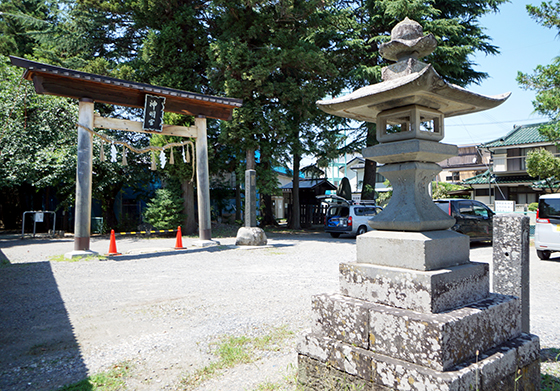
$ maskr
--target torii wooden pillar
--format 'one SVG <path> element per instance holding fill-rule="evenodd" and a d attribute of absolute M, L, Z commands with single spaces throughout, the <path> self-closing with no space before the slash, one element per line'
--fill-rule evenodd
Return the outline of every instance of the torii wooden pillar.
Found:
<path fill-rule="evenodd" d="M 196 147 L 197 187 L 199 226 L 199 234 L 201 245 L 211 240 L 211 222 L 206 117 L 230 121 L 234 108 L 241 107 L 243 100 L 211 96 L 134 82 L 57 67 L 10 56 L 12 64 L 26 69 L 23 78 L 33 81 L 36 93 L 69 97 L 79 100 L 78 150 L 74 252 L 79 256 L 83 253 L 90 253 L 90 242 L 92 178 L 92 159 L 93 143 L 91 133 L 80 126 L 93 130 L 96 127 L 197 138 Z M 140 122 L 105 118 L 94 115 L 94 102 L 143 108 L 146 94 L 161 96 L 166 98 L 165 111 L 195 116 L 195 127 L 185 127 L 164 125 L 162 132 L 144 131 Z"/>

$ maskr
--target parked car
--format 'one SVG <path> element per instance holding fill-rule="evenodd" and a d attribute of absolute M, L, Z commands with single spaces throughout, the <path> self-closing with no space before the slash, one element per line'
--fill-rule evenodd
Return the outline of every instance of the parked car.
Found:
<path fill-rule="evenodd" d="M 536 220 L 534 242 L 538 257 L 542 260 L 548 260 L 552 252 L 560 251 L 560 194 L 551 194 L 549 195 L 544 195 L 539 198 Z"/>
<path fill-rule="evenodd" d="M 334 195 L 317 196 L 317 198 L 328 204 L 324 225 L 325 232 L 329 233 L 334 238 L 338 238 L 341 234 L 360 235 L 372 229 L 368 223 L 369 220 L 383 209 L 378 206 L 372 201 L 367 201 L 357 202 L 346 200 L 345 198 Z"/>
<path fill-rule="evenodd" d="M 470 237 L 470 241 L 491 241 L 493 237 L 493 218 L 494 212 L 487 206 L 480 201 L 464 199 L 442 199 L 434 201 L 437 206 L 445 212 L 456 219 L 456 223 L 451 229 Z"/>

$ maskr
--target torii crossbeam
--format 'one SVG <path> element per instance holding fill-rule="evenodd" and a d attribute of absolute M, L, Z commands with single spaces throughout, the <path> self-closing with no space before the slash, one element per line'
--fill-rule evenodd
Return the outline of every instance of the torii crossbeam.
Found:
<path fill-rule="evenodd" d="M 199 235 L 201 241 L 211 241 L 211 225 L 206 118 L 230 120 L 234 109 L 242 106 L 242 100 L 238 99 L 212 96 L 128 81 L 54 66 L 10 56 L 12 64 L 26 69 L 22 78 L 33 81 L 36 93 L 74 98 L 79 101 L 78 151 L 77 168 L 74 252 L 90 252 L 90 232 L 92 193 L 92 158 L 93 144 L 92 135 L 81 126 L 90 129 L 97 127 L 134 131 L 142 131 L 141 123 L 94 116 L 94 102 L 140 108 L 144 108 L 146 94 L 165 97 L 165 111 L 195 116 L 195 127 L 181 127 L 164 125 L 162 132 L 146 131 L 147 133 L 164 134 L 196 138 L 196 158 Z"/>

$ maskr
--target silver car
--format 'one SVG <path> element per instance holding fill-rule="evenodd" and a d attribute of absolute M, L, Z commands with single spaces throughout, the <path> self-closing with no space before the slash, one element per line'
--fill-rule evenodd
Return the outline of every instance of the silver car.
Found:
<path fill-rule="evenodd" d="M 324 202 L 326 202 L 328 206 L 324 222 L 325 232 L 329 233 L 334 238 L 338 238 L 341 234 L 360 235 L 372 229 L 368 224 L 368 220 L 379 213 L 383 209 L 371 201 L 366 201 L 358 202 L 350 201 L 335 195 L 325 195 L 316 197 Z"/>

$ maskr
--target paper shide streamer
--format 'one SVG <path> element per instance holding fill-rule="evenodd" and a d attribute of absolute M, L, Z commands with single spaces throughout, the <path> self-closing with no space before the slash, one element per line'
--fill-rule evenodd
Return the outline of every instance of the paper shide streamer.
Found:
<path fill-rule="evenodd" d="M 156 146 L 150 146 L 140 149 L 136 148 L 125 142 L 111 140 L 107 137 L 92 130 L 87 127 L 80 124 L 76 125 L 86 130 L 95 136 L 99 137 L 101 140 L 100 161 L 105 162 L 104 146 L 105 142 L 111 144 L 111 162 L 117 162 L 117 155 L 118 153 L 116 145 L 122 145 L 123 147 L 122 165 L 124 166 L 128 165 L 127 160 L 127 149 L 133 152 L 140 154 L 151 152 L 151 169 L 155 171 L 157 169 L 155 152 L 160 151 L 160 167 L 164 168 L 167 163 L 167 158 L 164 151 L 167 149 L 171 149 L 171 155 L 169 160 L 169 164 L 174 164 L 173 147 L 182 147 L 182 158 L 185 163 L 192 163 L 192 173 L 191 181 L 194 180 L 195 165 L 194 156 L 194 145 L 192 141 L 186 141 L 178 143 L 171 143 L 162 147 Z M 191 160 L 191 154 L 193 157 Z"/>

